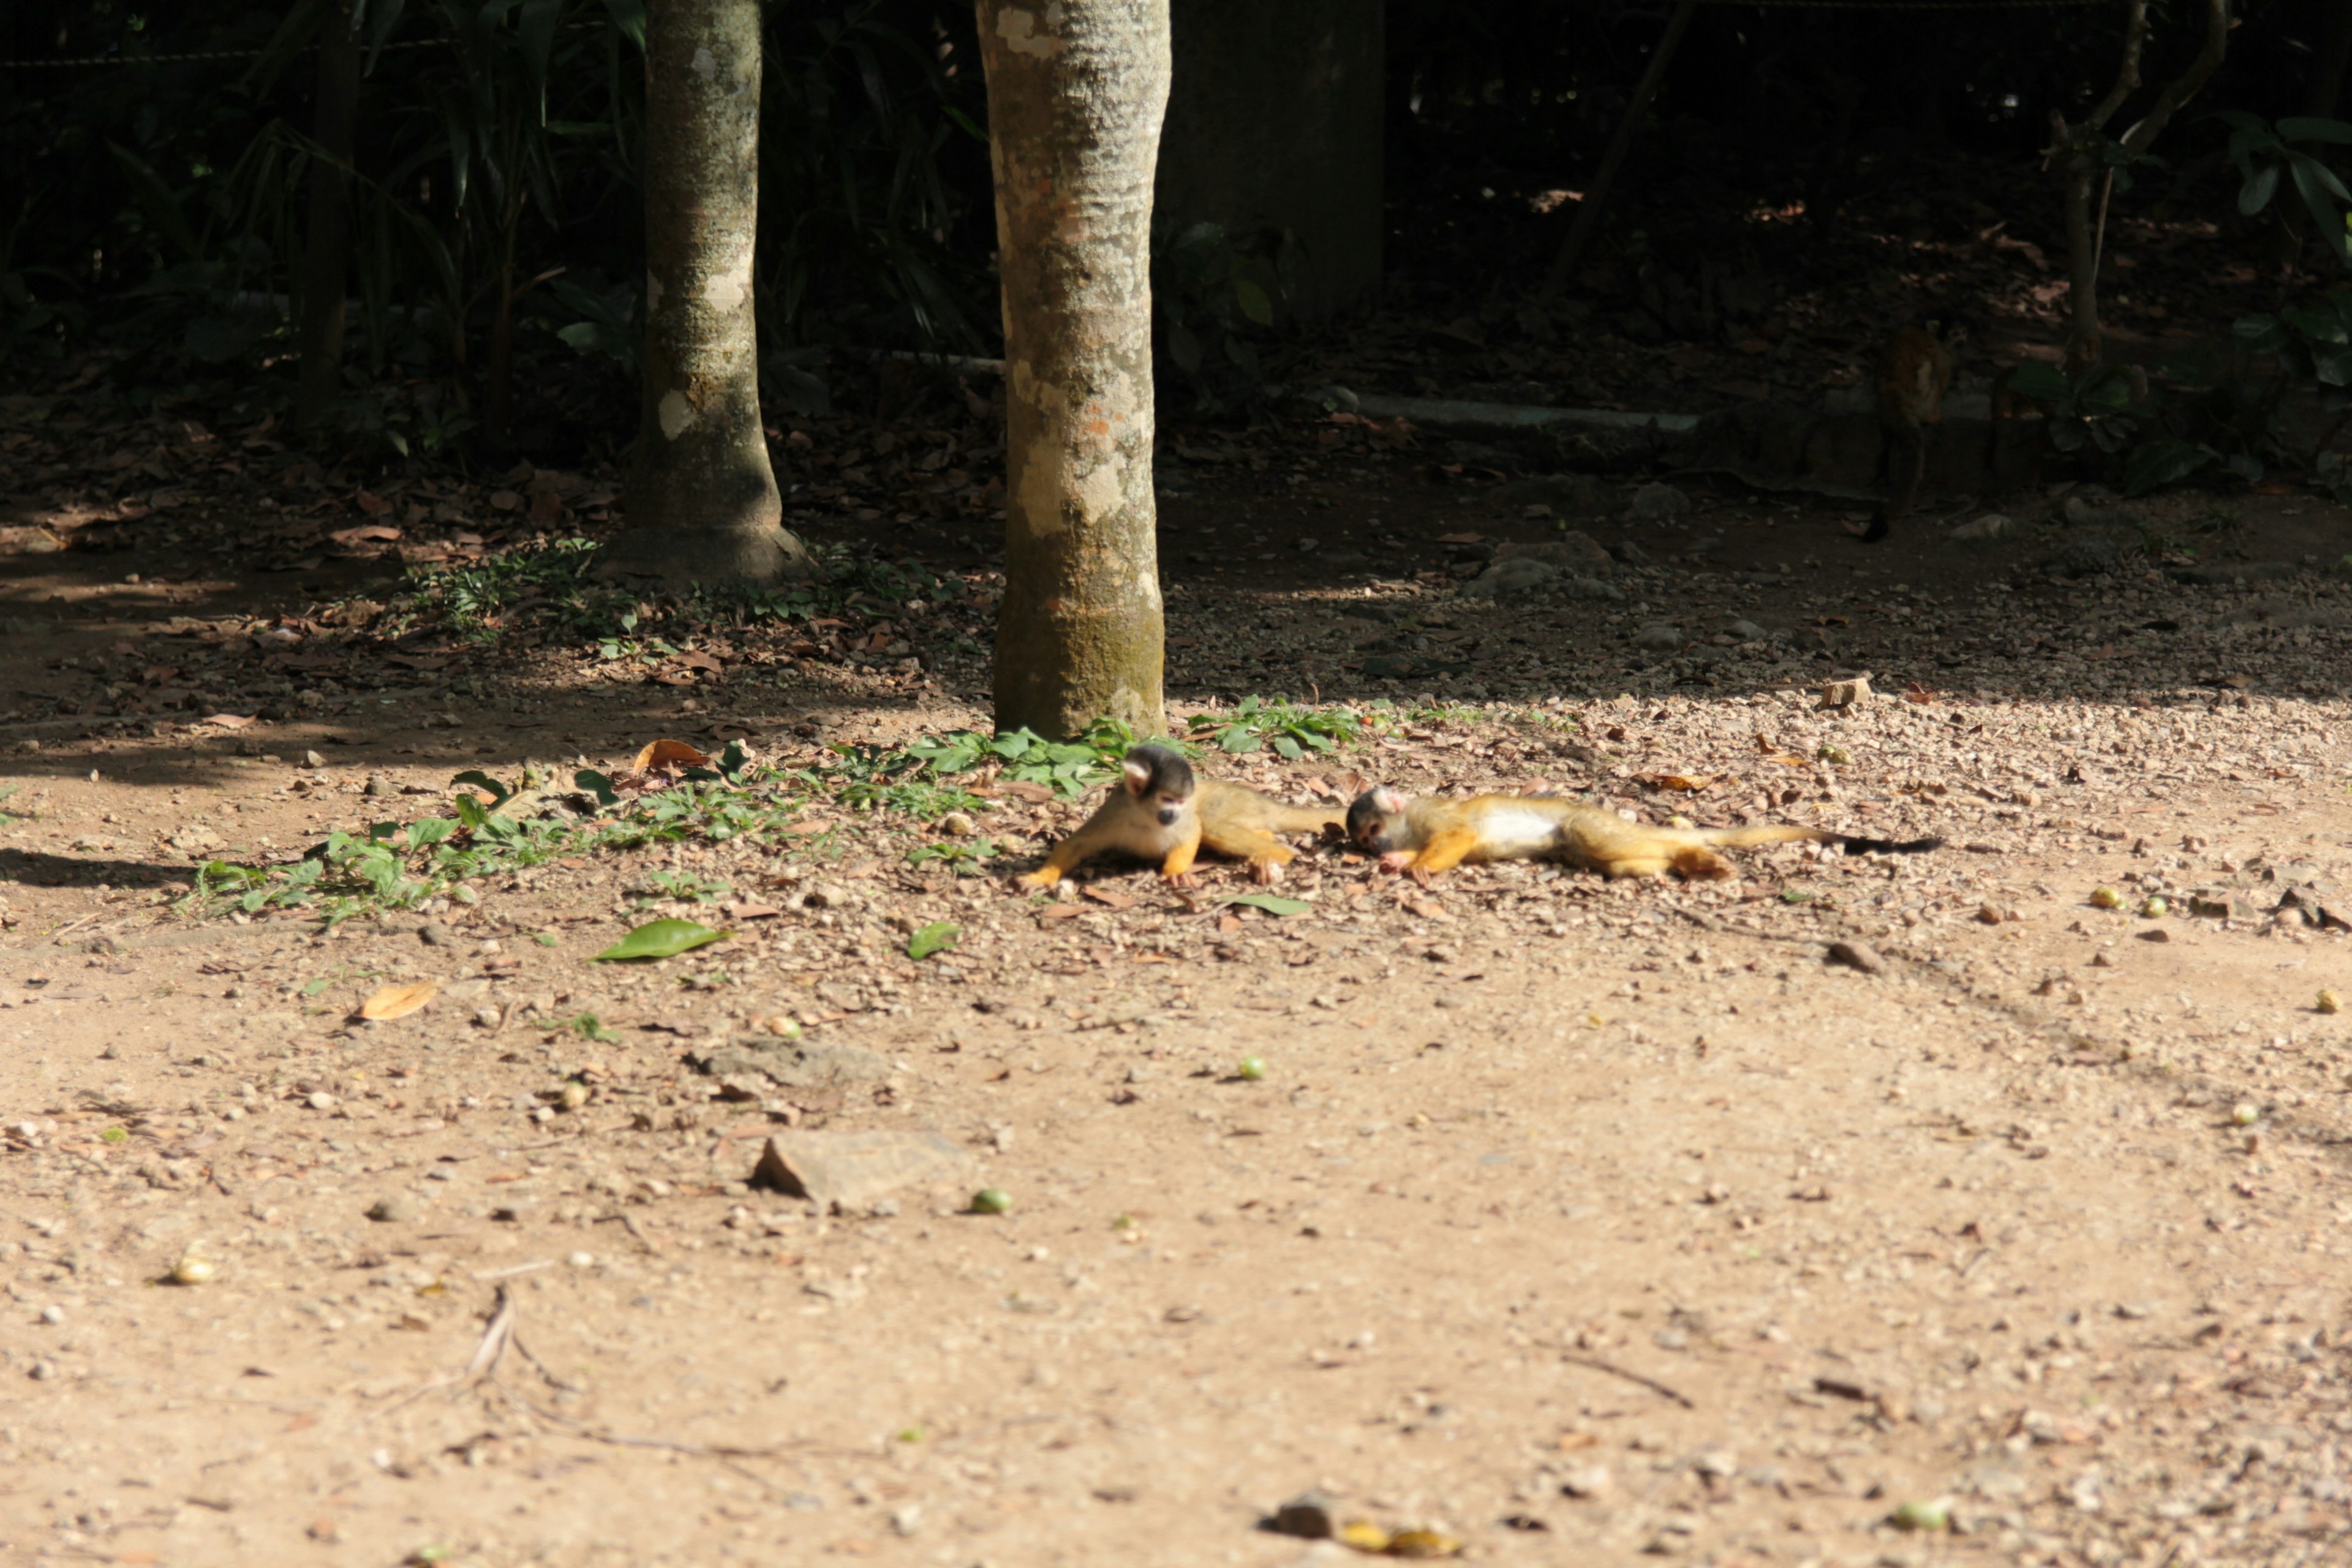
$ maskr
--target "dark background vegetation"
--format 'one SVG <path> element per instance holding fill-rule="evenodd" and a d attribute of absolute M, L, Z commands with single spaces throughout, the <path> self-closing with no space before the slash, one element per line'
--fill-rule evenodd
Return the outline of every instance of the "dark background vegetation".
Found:
<path fill-rule="evenodd" d="M 632 434 L 638 275 L 636 0 L 378 0 L 360 112 L 357 298 L 336 437 L 390 456 L 476 445 L 498 294 L 515 295 L 516 427 L 496 442 L 549 460 L 614 455 Z M 0 70 L 0 372 L 27 384 L 98 356 L 131 398 L 231 381 L 261 404 L 289 396 L 312 86 L 299 5 L 233 0 L 16 0 L 0 10 L 0 58 L 12 62 L 120 58 L 119 67 Z M 1626 174 L 1597 259 L 1576 286 L 1601 308 L 1638 280 L 1627 258 L 1693 271 L 1719 261 L 1790 282 L 1853 253 L 1820 244 L 1860 197 L 1899 196 L 1929 231 L 1984 223 L 1954 172 L 1970 162 L 2013 167 L 2029 198 L 2000 213 L 2011 235 L 2057 249 L 2055 190 L 2031 183 L 2053 109 L 2077 115 L 2112 80 L 2122 6 L 1912 12 L 1703 6 Z M 856 351 L 904 348 L 992 354 L 996 337 L 984 101 L 968 8 L 920 0 L 801 0 L 768 6 L 760 300 L 767 391 L 784 409 L 824 413 Z M 1660 31 L 1663 6 L 1542 0 L 1391 0 L 1387 11 L 1388 310 L 1440 312 L 1487 305 L 1536 288 L 1573 211 L 1541 193 L 1581 188 Z M 2241 225 L 2216 107 L 2274 116 L 2311 112 L 2315 58 L 2336 5 L 2316 0 L 2247 5 L 2226 65 L 2126 200 Z M 2186 11 L 2159 24 L 2146 75 L 2160 81 L 2194 44 Z M 141 64 L 149 56 L 243 49 L 262 57 Z M 1748 219 L 1759 205 L 1798 213 L 1797 221 L 1760 227 Z M 1275 352 L 1281 331 L 1248 325 Z"/>

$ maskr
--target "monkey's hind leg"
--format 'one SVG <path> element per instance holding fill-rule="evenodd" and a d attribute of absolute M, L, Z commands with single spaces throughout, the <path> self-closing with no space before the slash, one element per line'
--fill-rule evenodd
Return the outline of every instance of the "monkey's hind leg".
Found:
<path fill-rule="evenodd" d="M 1296 858 L 1296 852 L 1264 830 L 1226 828 L 1211 835 L 1204 830 L 1202 843 L 1218 854 L 1247 861 L 1253 880 L 1262 883 L 1274 883 L 1282 876 L 1282 868 Z"/>

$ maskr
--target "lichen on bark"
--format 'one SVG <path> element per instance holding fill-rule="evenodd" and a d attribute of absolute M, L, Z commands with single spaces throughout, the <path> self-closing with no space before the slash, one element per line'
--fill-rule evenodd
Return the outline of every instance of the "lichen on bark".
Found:
<path fill-rule="evenodd" d="M 982 0 L 978 16 L 988 79 L 1007 364 L 1007 584 L 999 614 L 995 684 L 996 725 L 1069 737 L 1107 715 L 1146 735 L 1163 731 L 1164 616 L 1159 584 L 1151 458 L 1154 430 L 1149 248 L 1153 176 L 1169 84 L 1167 0 Z"/>

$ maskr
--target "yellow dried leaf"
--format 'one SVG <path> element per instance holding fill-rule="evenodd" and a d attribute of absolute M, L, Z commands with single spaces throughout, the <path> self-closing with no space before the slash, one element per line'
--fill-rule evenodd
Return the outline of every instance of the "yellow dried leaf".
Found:
<path fill-rule="evenodd" d="M 363 1020 L 383 1021 L 400 1018 L 419 1011 L 437 995 L 438 984 L 432 982 L 422 982 L 412 984 L 388 987 L 373 994 L 361 1006 L 358 1014 Z"/>
<path fill-rule="evenodd" d="M 1384 1553 L 1396 1558 L 1426 1559 L 1448 1558 L 1457 1555 L 1462 1549 L 1462 1542 L 1438 1531 L 1423 1530 L 1400 1531 L 1391 1539 Z"/>
<path fill-rule="evenodd" d="M 1358 1551 L 1372 1554 L 1385 1553 L 1391 1539 L 1391 1531 L 1370 1521 L 1358 1521 L 1344 1525 L 1336 1532 L 1336 1539 L 1343 1544 Z"/>
<path fill-rule="evenodd" d="M 633 771 L 641 773 L 656 768 L 680 766 L 702 767 L 709 765 L 712 759 L 689 743 L 673 740 L 657 740 L 645 747 L 637 755 L 633 765 Z"/>

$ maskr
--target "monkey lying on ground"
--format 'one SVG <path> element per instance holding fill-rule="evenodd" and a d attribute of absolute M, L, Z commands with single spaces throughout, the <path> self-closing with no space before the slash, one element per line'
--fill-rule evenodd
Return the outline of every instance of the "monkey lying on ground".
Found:
<path fill-rule="evenodd" d="M 1734 868 L 1713 849 L 1783 842 L 1832 843 L 1848 852 L 1923 852 L 1941 846 L 1938 838 L 1895 842 L 1853 837 L 1824 829 L 1781 825 L 1720 829 L 1656 827 L 1627 821 L 1606 808 L 1559 797 L 1486 795 L 1467 799 L 1411 798 L 1385 786 L 1359 795 L 1347 812 L 1348 838 L 1388 870 L 1408 871 L 1421 880 L 1461 864 L 1524 858 L 1558 860 L 1613 878 L 1656 875 L 1670 869 L 1695 879 L 1734 876 Z"/>
<path fill-rule="evenodd" d="M 1248 862 L 1255 880 L 1272 883 L 1296 854 L 1276 837 L 1276 834 L 1313 830 L 1342 821 L 1339 808 L 1288 806 L 1244 786 L 1196 776 L 1187 759 L 1168 746 L 1144 742 L 1127 752 L 1122 777 L 1087 822 L 1058 844 L 1045 865 L 1014 879 L 1021 888 L 1039 889 L 1052 886 L 1086 859 L 1113 850 L 1159 862 L 1161 876 L 1172 883 L 1184 879 L 1200 847 Z"/>
<path fill-rule="evenodd" d="M 1873 384 L 1878 416 L 1886 435 L 1892 493 L 1860 536 L 1867 543 L 1885 540 L 1894 520 L 1907 515 L 1916 503 L 1927 458 L 1927 435 L 1925 426 L 1939 423 L 1955 367 L 1951 347 L 1958 333 L 1954 319 L 1940 312 L 1899 328 L 1889 339 L 1875 366 Z"/>

